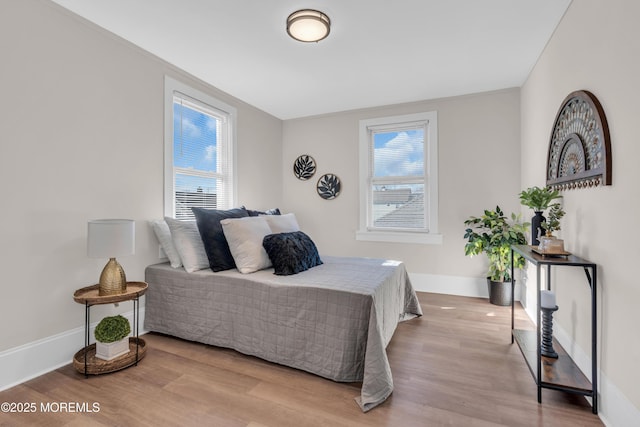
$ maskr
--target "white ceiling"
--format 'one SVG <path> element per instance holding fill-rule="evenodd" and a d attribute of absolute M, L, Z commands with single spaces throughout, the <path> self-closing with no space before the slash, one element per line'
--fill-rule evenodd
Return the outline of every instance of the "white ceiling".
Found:
<path fill-rule="evenodd" d="M 61 5 L 226 92 L 281 119 L 287 119 L 361 108 L 431 99 L 522 86 L 571 1 L 567 0 L 240 0 L 53 0 Z M 333 23 L 328 38 L 318 43 L 301 43 L 290 38 L 286 32 L 286 18 L 292 12 L 304 8 L 315 8 L 327 14 Z"/>

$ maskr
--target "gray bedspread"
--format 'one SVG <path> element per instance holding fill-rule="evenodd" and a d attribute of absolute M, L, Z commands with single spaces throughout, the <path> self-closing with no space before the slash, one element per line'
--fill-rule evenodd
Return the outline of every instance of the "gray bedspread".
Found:
<path fill-rule="evenodd" d="M 209 269 L 188 273 L 181 268 L 175 270 L 167 263 L 148 266 L 144 275 L 149 286 L 146 296 L 144 325 L 146 329 L 212 345 L 229 348 L 273 362 L 307 371 L 332 380 L 343 382 L 362 382 L 361 395 L 356 400 L 364 412 L 383 402 L 393 392 L 393 382 L 386 349 L 399 321 L 422 315 L 419 303 L 402 262 L 378 259 L 322 256 L 324 264 L 292 276 L 275 276 L 272 268 L 245 275 L 233 270 L 214 273 Z"/>

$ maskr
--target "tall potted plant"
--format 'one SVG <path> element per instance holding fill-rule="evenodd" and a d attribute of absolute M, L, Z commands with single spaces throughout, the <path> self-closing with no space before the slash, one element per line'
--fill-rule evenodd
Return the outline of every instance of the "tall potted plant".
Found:
<path fill-rule="evenodd" d="M 520 200 L 522 205 L 526 206 L 532 209 L 535 214 L 531 222 L 531 245 L 539 245 L 539 238 L 545 234 L 541 224 L 545 222 L 544 212 L 551 207 L 554 200 L 562 197 L 558 190 L 554 190 L 549 187 L 539 188 L 541 187 L 534 186 L 522 191 L 519 195 Z"/>
<path fill-rule="evenodd" d="M 529 224 L 521 222 L 520 216 L 512 213 L 510 219 L 506 217 L 500 207 L 496 206 L 495 210 L 485 210 L 483 215 L 479 217 L 472 216 L 463 223 L 467 226 L 464 237 L 467 241 L 464 248 L 466 256 L 473 256 L 485 253 L 489 261 L 489 266 L 487 279 L 490 303 L 497 305 L 509 305 L 512 299 L 511 252 L 510 246 L 516 244 L 525 244 L 527 231 Z M 516 253 L 514 259 L 514 267 L 523 268 L 526 260 Z"/>

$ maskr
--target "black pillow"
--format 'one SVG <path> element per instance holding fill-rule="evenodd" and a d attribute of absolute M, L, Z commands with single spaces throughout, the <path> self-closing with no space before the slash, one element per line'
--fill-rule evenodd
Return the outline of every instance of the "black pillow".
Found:
<path fill-rule="evenodd" d="M 248 214 L 249 216 L 270 215 L 281 215 L 279 208 L 274 208 L 266 211 L 262 211 L 254 210 L 247 209 Z"/>
<path fill-rule="evenodd" d="M 319 265 L 323 264 L 320 258 L 316 247 L 314 243 L 307 234 L 301 231 L 271 234 L 264 237 L 263 241 L 263 245 L 275 269 L 274 274 L 279 275 L 290 275 L 298 273 Z"/>
<path fill-rule="evenodd" d="M 218 210 L 194 207 L 192 208 L 207 257 L 209 261 L 210 268 L 215 272 L 231 269 L 236 267 L 234 259 L 231 253 L 220 222 L 222 219 L 231 218 L 240 218 L 249 216 L 245 208 L 236 208 L 228 210 Z"/>

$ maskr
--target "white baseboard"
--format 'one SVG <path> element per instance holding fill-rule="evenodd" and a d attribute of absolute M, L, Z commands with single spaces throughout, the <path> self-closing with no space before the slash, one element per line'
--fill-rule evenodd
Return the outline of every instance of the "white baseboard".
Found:
<path fill-rule="evenodd" d="M 0 391 L 2 391 L 49 372 L 71 363 L 75 353 L 83 347 L 85 336 L 84 326 L 74 329 L 7 350 L 0 353 Z M 140 336 L 146 332 L 143 327 L 145 308 L 140 307 Z M 93 343 L 93 332 L 98 322 L 90 324 L 90 331 L 91 343 Z M 133 324 L 133 312 L 121 313 Z"/>
<path fill-rule="evenodd" d="M 599 405 L 599 417 L 607 427 L 636 427 L 640 425 L 640 409 L 634 406 L 622 392 L 600 372 L 598 407 Z"/>
<path fill-rule="evenodd" d="M 408 273 L 413 286 L 416 291 L 473 297 L 485 298 L 489 298 L 486 278 L 480 278 L 453 276 L 436 275 L 417 273 Z M 520 301 L 520 285 L 517 280 L 515 290 L 515 300 Z"/>

